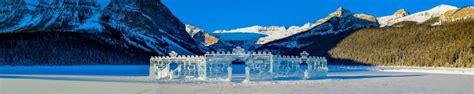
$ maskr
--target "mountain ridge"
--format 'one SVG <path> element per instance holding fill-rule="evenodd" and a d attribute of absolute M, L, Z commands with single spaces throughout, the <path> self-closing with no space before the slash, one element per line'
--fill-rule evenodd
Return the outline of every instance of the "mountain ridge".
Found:
<path fill-rule="evenodd" d="M 158 0 L 124 0 L 105 2 L 101 0 L 40 0 L 36 1 L 26 0 L 1 0 L 0 5 L 0 34 L 7 35 L 23 34 L 28 33 L 28 41 L 23 42 L 35 46 L 39 46 L 35 49 L 20 46 L 23 44 L 13 44 L 9 43 L 15 38 L 0 40 L 1 44 L 11 44 L 2 49 L 11 49 L 11 51 L 18 51 L 22 54 L 16 54 L 7 50 L 9 54 L 3 54 L 2 60 L 6 60 L 10 62 L 16 58 L 21 58 L 33 61 L 32 63 L 41 64 L 36 56 L 23 56 L 23 54 L 33 53 L 54 50 L 50 48 L 56 48 L 52 41 L 63 42 L 69 42 L 60 39 L 69 40 L 75 43 L 83 43 L 79 38 L 89 41 L 93 45 L 78 49 L 72 49 L 62 46 L 60 49 L 71 54 L 85 55 L 83 57 L 90 57 L 90 55 L 79 53 L 82 49 L 90 49 L 91 51 L 97 47 L 111 46 L 110 50 L 122 52 L 129 55 L 118 55 L 133 57 L 138 56 L 149 57 L 153 55 L 167 55 L 170 51 L 175 51 L 180 54 L 203 54 L 210 49 L 194 40 L 185 30 L 185 25 L 177 18 L 173 15 L 169 9 Z M 58 56 L 56 60 L 52 57 L 46 57 L 45 61 L 58 62 L 70 62 L 83 63 L 76 61 L 70 61 L 62 58 L 71 58 L 66 56 Z M 124 64 L 147 64 L 149 59 L 144 59 L 133 62 L 131 58 L 124 58 Z M 89 62 L 92 64 L 102 64 L 106 63 L 115 64 L 114 60 L 103 60 L 97 59 Z M 115 54 L 104 54 L 99 57 L 114 59 L 118 58 L 112 58 Z M 61 53 L 52 53 L 44 56 L 54 56 Z M 71 45 L 71 47 L 79 47 L 74 44 L 63 43 L 66 45 Z M 146 53 L 141 56 L 134 53 Z M 137 51 L 127 52 L 127 50 L 139 50 Z M 74 36 L 70 34 L 76 34 L 81 36 Z M 46 36 L 38 36 L 34 34 L 44 35 Z M 58 36 L 57 38 L 50 36 Z M 78 51 L 69 51 L 71 50 L 78 50 Z M 21 37 L 24 35 L 17 35 Z M 64 37 L 59 36 L 64 35 Z"/>
<path fill-rule="evenodd" d="M 379 23 L 383 23 L 380 25 L 383 27 L 391 26 L 397 23 L 411 21 L 411 22 L 422 23 L 432 18 L 438 17 L 445 13 L 445 12 L 458 9 L 457 7 L 449 5 L 448 5 L 443 4 L 439 5 L 430 9 L 418 12 L 408 15 L 401 17 L 393 16 L 395 17 L 388 16 L 378 17 Z"/>
<path fill-rule="evenodd" d="M 321 46 L 326 44 L 317 43 L 324 41 L 323 36 L 325 36 L 324 38 L 330 38 L 326 36 L 333 36 L 334 36 L 334 41 L 341 40 L 339 39 L 344 37 L 341 37 L 347 34 L 343 32 L 347 32 L 349 33 L 362 28 L 378 27 L 378 24 L 374 17 L 369 15 L 363 14 L 358 14 L 350 12 L 350 11 L 340 7 L 334 12 L 330 14 L 326 17 L 318 21 L 320 24 L 311 29 L 307 31 L 301 32 L 291 36 L 264 44 L 256 50 L 265 51 L 269 51 L 276 54 L 297 54 L 301 51 L 303 51 L 307 48 L 313 46 Z M 319 49 L 316 53 L 312 53 L 312 55 L 316 55 L 323 56 L 324 53 L 319 52 L 319 50 L 326 50 L 324 49 Z M 310 50 L 309 48 L 305 50 Z M 345 34 L 338 34 L 343 33 Z"/>

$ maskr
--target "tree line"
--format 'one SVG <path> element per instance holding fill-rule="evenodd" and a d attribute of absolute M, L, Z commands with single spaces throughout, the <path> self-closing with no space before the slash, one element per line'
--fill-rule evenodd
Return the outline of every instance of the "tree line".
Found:
<path fill-rule="evenodd" d="M 430 24 L 414 24 L 407 21 L 407 25 L 398 24 L 398 27 L 382 28 L 370 28 L 357 31 L 345 38 L 334 48 L 329 51 L 330 55 L 335 58 L 348 59 L 373 65 L 396 66 L 410 66 L 433 67 L 474 67 L 474 21 L 465 20 L 457 22 L 434 26 Z"/>

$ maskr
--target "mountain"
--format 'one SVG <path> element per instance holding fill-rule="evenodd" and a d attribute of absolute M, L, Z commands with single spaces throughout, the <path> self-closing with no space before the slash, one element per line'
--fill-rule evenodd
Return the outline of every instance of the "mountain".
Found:
<path fill-rule="evenodd" d="M 313 23 L 307 23 L 302 26 L 291 26 L 287 29 L 283 26 L 265 26 L 267 27 L 261 26 L 254 26 L 229 30 L 217 30 L 213 32 L 218 34 L 225 33 L 253 33 L 266 35 L 262 37 L 258 37 L 258 42 L 257 40 L 256 45 L 260 45 L 268 43 L 272 41 L 277 40 L 288 37 L 301 32 L 307 31 L 325 22 L 330 19 L 330 17 L 326 17 L 326 18 L 318 20 L 317 22 Z M 364 17 L 366 15 L 364 14 L 356 14 L 356 16 L 360 17 Z M 340 16 L 345 15 L 347 14 L 338 13 L 334 13 L 339 15 L 333 15 L 336 16 Z M 376 21 L 376 19 L 375 19 L 371 19 L 369 20 Z"/>
<path fill-rule="evenodd" d="M 395 66 L 413 66 L 436 67 L 474 67 L 474 52 L 474 35 L 472 31 L 474 26 L 474 14 L 473 7 L 469 6 L 459 9 L 445 5 L 441 5 L 429 10 L 409 15 L 407 11 L 401 10 L 397 11 L 394 15 L 378 18 L 378 21 L 401 21 L 393 24 L 402 26 L 386 26 L 383 28 L 378 28 L 377 21 L 372 17 L 368 15 L 358 14 L 354 14 L 346 10 L 341 8 L 327 17 L 318 21 L 320 24 L 309 30 L 278 40 L 270 42 L 261 46 L 256 50 L 261 51 L 270 51 L 275 54 L 289 54 L 296 55 L 303 51 L 308 51 L 310 55 L 323 56 L 327 56 L 329 64 L 355 64 L 372 65 Z M 431 25 L 434 23 L 439 23 L 436 25 Z"/>
<path fill-rule="evenodd" d="M 275 26 L 261 27 L 263 26 L 253 26 L 249 27 L 241 28 L 230 30 L 217 30 L 212 33 L 253 33 L 266 34 L 272 32 L 282 32 L 286 31 L 285 27 Z"/>
<path fill-rule="evenodd" d="M 408 66 L 431 67 L 463 67 L 474 68 L 474 19 L 463 19 L 461 20 L 457 20 L 448 24 L 430 25 L 432 23 L 428 22 L 418 24 L 406 25 L 402 27 L 395 27 L 377 28 L 363 29 L 353 33 L 338 43 L 336 47 L 332 48 L 328 53 L 334 58 L 341 58 L 361 62 L 365 64 L 384 66 Z M 463 18 L 470 17 L 465 14 L 463 15 L 456 15 L 456 17 Z"/>
<path fill-rule="evenodd" d="M 387 26 L 387 25 L 392 23 L 396 21 L 394 20 L 396 20 L 403 17 L 407 16 L 410 14 L 404 9 L 399 9 L 401 10 L 397 10 L 396 12 L 389 16 L 385 16 L 377 18 L 378 21 L 381 27 L 383 27 Z"/>
<path fill-rule="evenodd" d="M 186 30 L 191 37 L 195 40 L 201 43 L 210 48 L 212 49 L 210 50 L 223 51 L 231 51 L 231 49 L 236 47 L 236 45 L 234 45 L 227 43 L 222 40 L 221 40 L 215 36 L 210 34 L 206 31 L 197 27 L 187 24 L 186 25 Z"/>
<path fill-rule="evenodd" d="M 458 9 L 458 8 L 453 6 L 447 5 L 440 5 L 431 9 L 419 12 L 409 15 L 404 15 L 406 14 L 402 12 L 404 11 L 400 11 L 402 15 L 395 15 L 380 17 L 378 19 L 381 27 L 391 26 L 397 23 L 404 22 L 416 22 L 417 24 L 422 23 L 430 19 L 441 16 L 443 14 L 448 11 Z M 404 17 L 399 17 L 402 16 Z"/>
<path fill-rule="evenodd" d="M 204 44 L 204 45 L 209 46 L 217 43 L 220 40 L 216 37 L 211 35 L 202 29 L 196 27 L 191 25 L 186 24 L 186 30 L 191 37 L 197 41 Z"/>
<path fill-rule="evenodd" d="M 259 41 L 263 38 L 276 35 L 284 35 L 282 34 L 287 32 L 286 31 L 285 27 L 273 26 L 264 27 L 262 26 L 252 26 L 250 27 L 240 28 L 229 30 L 217 30 L 213 32 L 213 34 L 219 37 L 223 41 L 232 45 L 233 46 L 232 48 L 239 46 L 247 50 L 253 50 L 260 46 Z M 227 49 L 227 51 L 231 51 L 231 49 Z"/>
<path fill-rule="evenodd" d="M 224 43 L 229 45 L 231 47 L 227 48 L 220 48 L 224 51 L 232 51 L 232 48 L 239 46 L 247 50 L 253 50 L 260 46 L 259 44 L 256 44 L 259 38 L 263 37 L 267 36 L 266 35 L 258 33 L 248 33 L 244 32 L 240 33 L 238 32 L 234 32 L 236 33 L 214 33 L 214 35 L 218 37 L 222 42 L 217 44 L 223 45 L 221 44 L 225 44 Z M 212 46 L 214 46 L 213 44 Z"/>
<path fill-rule="evenodd" d="M 297 55 L 303 51 L 308 51 L 311 55 L 322 56 L 329 56 L 328 51 L 332 48 L 336 46 L 339 41 L 343 39 L 347 36 L 356 31 L 360 29 L 367 28 L 379 27 L 379 25 L 376 18 L 372 16 L 364 14 L 356 14 L 349 11 L 343 8 L 338 8 L 336 11 L 330 14 L 326 17 L 320 20 L 316 23 L 317 25 L 307 31 L 304 31 L 285 38 L 273 41 L 268 43 L 261 46 L 256 50 L 261 51 L 269 51 L 275 54 L 290 54 Z"/>
<path fill-rule="evenodd" d="M 314 27 L 316 25 L 313 23 L 307 23 L 302 26 L 290 26 L 287 30 L 287 31 L 295 34 L 303 31 L 306 31 Z"/>
<path fill-rule="evenodd" d="M 253 33 L 259 35 L 264 35 L 260 37 L 253 37 L 257 39 L 253 39 L 251 40 L 256 40 L 254 44 L 258 45 L 266 43 L 266 42 L 281 38 L 291 35 L 291 32 L 288 32 L 285 27 L 281 26 L 270 26 L 266 27 L 260 26 L 252 26 L 250 27 L 240 28 L 229 30 L 217 30 L 213 32 L 216 34 L 224 34 L 235 33 L 248 34 Z"/>
<path fill-rule="evenodd" d="M 257 45 L 261 45 L 269 42 L 272 41 L 287 37 L 300 32 L 306 31 L 310 29 L 316 25 L 313 23 L 307 23 L 302 26 L 291 26 L 287 29 L 283 26 L 252 26 L 243 28 L 239 28 L 230 30 L 217 30 L 213 32 L 218 34 L 223 33 L 251 33 L 262 34 L 266 36 L 261 37 L 260 36 L 256 42 Z"/>
<path fill-rule="evenodd" d="M 439 19 L 438 24 L 445 23 L 455 22 L 458 21 L 463 20 L 467 20 L 474 19 L 474 7 L 470 6 L 467 6 L 460 9 L 454 10 L 452 10 L 448 11 L 439 17 Z"/>
<path fill-rule="evenodd" d="M 175 51 L 180 54 L 203 54 L 209 49 L 205 46 L 194 40 L 185 30 L 185 25 L 170 12 L 169 9 L 158 0 L 53 0 L 1 0 L 0 5 L 0 36 L 3 36 L 0 41 L 2 52 L 0 62 L 11 64 L 49 64 L 53 62 L 60 64 L 75 64 L 79 63 L 100 64 L 148 64 L 148 58 L 152 55 L 165 55 L 171 51 Z"/>

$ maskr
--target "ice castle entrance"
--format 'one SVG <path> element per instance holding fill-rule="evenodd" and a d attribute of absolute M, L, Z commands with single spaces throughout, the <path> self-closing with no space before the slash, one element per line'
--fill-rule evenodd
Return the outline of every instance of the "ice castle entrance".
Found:
<path fill-rule="evenodd" d="M 167 80 L 205 80 L 230 81 L 234 78 L 232 73 L 242 74 L 243 71 L 244 77 L 245 77 L 243 81 L 265 81 L 277 79 L 297 78 L 298 79 L 308 79 L 325 77 L 327 72 L 327 62 L 325 58 L 321 57 L 314 57 L 303 51 L 299 56 L 287 56 L 273 55 L 268 52 L 246 52 L 242 47 L 236 47 L 230 52 L 209 52 L 202 56 L 195 56 L 197 55 L 187 56 L 178 55 L 174 51 L 167 56 L 152 57 L 150 60 L 150 76 L 152 79 Z M 245 64 L 236 64 L 233 66 L 233 62 L 242 62 Z M 300 68 L 303 64 L 305 68 Z"/>
<path fill-rule="evenodd" d="M 250 81 L 250 80 L 254 81 L 261 80 L 271 80 L 272 78 L 272 74 L 271 76 L 272 70 L 272 56 L 274 56 L 270 53 L 262 52 L 248 52 L 246 53 L 244 49 L 240 47 L 236 47 L 232 52 L 214 52 L 206 53 L 205 55 L 205 59 L 208 64 L 214 68 L 219 68 L 220 69 L 224 67 L 228 67 L 227 69 L 228 80 L 232 80 L 232 73 L 245 73 L 245 80 Z M 244 62 L 244 67 L 242 67 L 238 64 L 237 63 L 235 67 L 232 67 L 232 62 Z M 208 74 L 213 74 L 218 71 L 208 71 L 211 72 Z M 218 66 L 216 67 L 215 64 L 220 64 L 223 66 Z M 239 68 L 234 71 L 231 70 L 235 70 L 232 68 Z M 243 68 L 245 69 L 240 69 Z"/>

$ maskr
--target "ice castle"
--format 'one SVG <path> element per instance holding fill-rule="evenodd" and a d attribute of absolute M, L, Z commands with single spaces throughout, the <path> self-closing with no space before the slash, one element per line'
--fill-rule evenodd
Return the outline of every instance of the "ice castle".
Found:
<path fill-rule="evenodd" d="M 239 60 L 245 62 L 245 81 L 262 81 L 278 79 L 317 79 L 326 77 L 328 69 L 327 66 L 327 60 L 323 57 L 317 57 L 311 56 L 305 51 L 301 52 L 299 56 L 291 56 L 273 55 L 269 52 L 248 52 L 246 53 L 244 49 L 240 47 L 235 47 L 232 52 L 209 52 L 204 55 L 199 56 L 195 55 L 188 56 L 178 55 L 174 52 L 169 53 L 169 56 L 155 56 L 150 59 L 150 78 L 161 80 L 198 80 L 221 81 L 232 81 L 232 61 Z"/>

